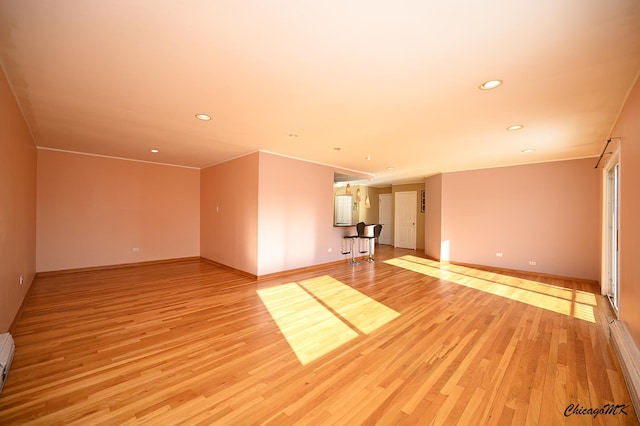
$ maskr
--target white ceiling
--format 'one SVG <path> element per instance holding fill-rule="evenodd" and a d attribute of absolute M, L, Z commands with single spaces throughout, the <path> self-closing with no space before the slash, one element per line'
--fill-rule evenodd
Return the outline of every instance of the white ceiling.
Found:
<path fill-rule="evenodd" d="M 493 0 L 485 1 L 273 0 L 269 1 L 159 0 L 0 0 L 0 60 L 38 146 L 202 168 L 258 149 L 375 175 L 374 184 L 416 182 L 433 173 L 515 164 L 598 156 L 609 134 L 621 108 L 640 71 L 640 0 Z M 479 91 L 478 85 L 489 79 L 504 79 L 504 85 L 491 91 Z M 197 121 L 195 113 L 211 114 L 212 121 Z M 524 124 L 522 131 L 506 131 L 512 124 Z M 536 149 L 535 153 L 521 153 L 526 148 Z"/>

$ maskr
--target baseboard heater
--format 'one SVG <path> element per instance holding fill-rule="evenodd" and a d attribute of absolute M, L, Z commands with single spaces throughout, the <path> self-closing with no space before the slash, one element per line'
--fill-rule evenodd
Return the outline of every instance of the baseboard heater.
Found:
<path fill-rule="evenodd" d="M 0 386 L 0 392 L 1 394 L 5 382 L 7 378 L 8 372 L 12 363 L 15 351 L 15 346 L 14 341 L 10 333 L 0 334 L 0 371 L 1 375 Z"/>
<path fill-rule="evenodd" d="M 618 320 L 613 320 L 609 326 L 611 344 L 618 359 L 629 391 L 636 415 L 640 422 L 640 353 L 628 331 L 624 323 Z"/>

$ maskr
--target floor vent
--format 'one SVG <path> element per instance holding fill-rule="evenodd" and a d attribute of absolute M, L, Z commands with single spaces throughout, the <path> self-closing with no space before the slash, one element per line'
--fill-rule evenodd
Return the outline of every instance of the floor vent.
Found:
<path fill-rule="evenodd" d="M 11 365 L 14 356 L 15 348 L 14 341 L 10 333 L 0 334 L 0 371 L 1 375 L 0 386 L 0 393 L 1 393 L 5 383 L 9 369 Z"/>
<path fill-rule="evenodd" d="M 640 422 L 640 353 L 629 334 L 625 325 L 622 321 L 616 320 L 610 323 L 610 338 L 612 346 L 621 366 L 624 377 L 634 406 L 634 410 Z"/>

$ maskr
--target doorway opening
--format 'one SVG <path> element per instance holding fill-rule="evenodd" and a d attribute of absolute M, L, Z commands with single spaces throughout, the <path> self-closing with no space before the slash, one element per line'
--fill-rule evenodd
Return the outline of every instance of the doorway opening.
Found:
<path fill-rule="evenodd" d="M 378 244 L 393 245 L 392 237 L 393 221 L 392 207 L 393 208 L 392 193 L 379 194 L 379 214 L 378 223 L 382 225 L 383 227 L 379 237 Z"/>

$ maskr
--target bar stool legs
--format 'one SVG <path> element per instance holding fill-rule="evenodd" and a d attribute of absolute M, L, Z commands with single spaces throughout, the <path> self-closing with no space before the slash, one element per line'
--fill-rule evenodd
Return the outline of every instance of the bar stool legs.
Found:
<path fill-rule="evenodd" d="M 349 241 L 349 245 L 348 249 L 344 250 L 346 249 L 343 247 L 342 251 L 342 255 L 351 254 L 351 260 L 346 264 L 355 265 L 360 263 L 355 259 L 355 247 L 354 247 L 357 236 L 344 236 L 343 241 L 348 239 Z"/>
<path fill-rule="evenodd" d="M 357 239 L 357 237 L 351 237 L 351 261 L 347 263 L 349 264 L 354 265 L 361 263 L 355 259 L 355 242 Z"/>
<path fill-rule="evenodd" d="M 374 262 L 375 260 L 373 257 L 373 253 L 375 245 L 375 237 L 370 237 L 368 242 L 369 244 L 369 254 L 367 258 L 365 260 L 368 262 Z"/>
<path fill-rule="evenodd" d="M 379 238 L 382 229 L 382 225 L 378 223 L 374 228 L 373 236 L 369 236 L 369 255 L 366 260 L 368 262 L 374 262 L 373 254 L 375 249 L 375 242 L 377 238 Z"/>

